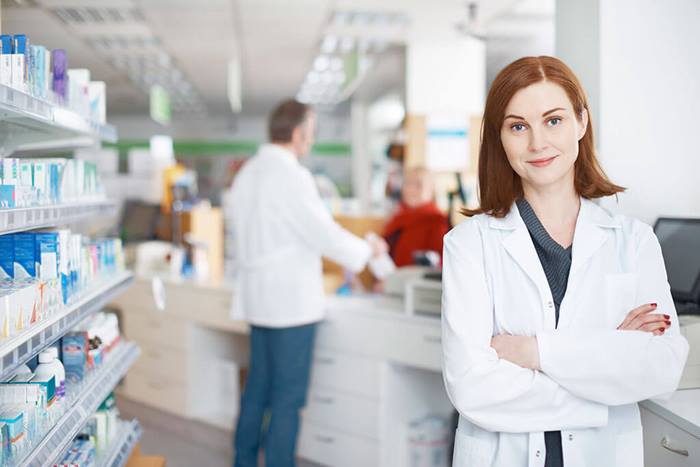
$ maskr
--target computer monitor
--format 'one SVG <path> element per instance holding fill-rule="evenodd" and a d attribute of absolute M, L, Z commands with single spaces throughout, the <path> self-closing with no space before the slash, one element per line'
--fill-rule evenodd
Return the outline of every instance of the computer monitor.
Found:
<path fill-rule="evenodd" d="M 160 205 L 147 203 L 134 200 L 130 200 L 125 203 L 122 213 L 121 224 L 122 239 L 126 242 L 146 241 L 154 239 L 156 235 L 156 230 L 160 214 Z"/>
<path fill-rule="evenodd" d="M 675 301 L 682 302 L 700 303 L 700 219 L 680 218 L 668 218 L 662 217 L 657 220 L 654 226 L 654 231 L 657 236 L 661 246 L 672 294 Z"/>

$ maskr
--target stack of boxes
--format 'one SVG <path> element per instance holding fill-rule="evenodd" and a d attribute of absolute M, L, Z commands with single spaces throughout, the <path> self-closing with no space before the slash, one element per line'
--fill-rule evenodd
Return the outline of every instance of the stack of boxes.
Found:
<path fill-rule="evenodd" d="M 89 70 L 83 69 L 68 69 L 66 51 L 61 49 L 50 51 L 42 45 L 30 45 L 27 35 L 22 34 L 0 36 L 0 85 L 11 87 L 44 100 L 65 106 L 87 119 L 100 124 L 106 124 L 106 92 L 105 83 L 100 81 L 92 82 Z"/>

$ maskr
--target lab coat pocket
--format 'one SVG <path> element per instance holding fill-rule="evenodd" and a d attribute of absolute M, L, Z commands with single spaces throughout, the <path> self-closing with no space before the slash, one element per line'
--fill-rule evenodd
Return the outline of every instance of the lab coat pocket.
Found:
<path fill-rule="evenodd" d="M 468 434 L 458 428 L 456 431 L 453 461 L 452 467 L 491 467 L 495 456 L 496 440 L 488 438 L 485 439 L 476 437 Z"/>
<path fill-rule="evenodd" d="M 622 322 L 630 311 L 639 305 L 636 301 L 637 273 L 614 273 L 614 274 L 604 274 L 604 295 L 606 315 L 606 321 L 608 327 L 617 328 Z"/>

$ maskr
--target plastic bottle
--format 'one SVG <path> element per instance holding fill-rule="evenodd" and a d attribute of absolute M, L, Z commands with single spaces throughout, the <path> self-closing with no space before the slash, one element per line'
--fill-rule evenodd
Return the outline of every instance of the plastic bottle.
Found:
<path fill-rule="evenodd" d="M 65 371 L 62 364 L 57 357 L 57 349 L 52 347 L 43 351 L 39 354 L 39 364 L 35 370 L 35 377 L 50 376 L 55 376 L 56 390 L 57 399 L 62 399 L 65 394 Z"/>
<path fill-rule="evenodd" d="M 57 347 L 51 347 L 47 350 L 51 351 L 54 358 L 54 364 L 57 370 L 57 375 L 59 379 L 59 391 L 58 389 L 59 398 L 62 399 L 65 394 L 65 369 L 59 357 L 59 352 Z"/>

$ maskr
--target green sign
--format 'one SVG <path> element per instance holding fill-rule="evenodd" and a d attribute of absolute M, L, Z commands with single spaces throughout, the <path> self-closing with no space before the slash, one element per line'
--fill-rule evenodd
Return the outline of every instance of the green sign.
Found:
<path fill-rule="evenodd" d="M 153 85 L 150 90 L 150 115 L 153 120 L 164 125 L 168 125 L 171 120 L 171 113 L 170 96 L 164 88 L 158 85 Z"/>

